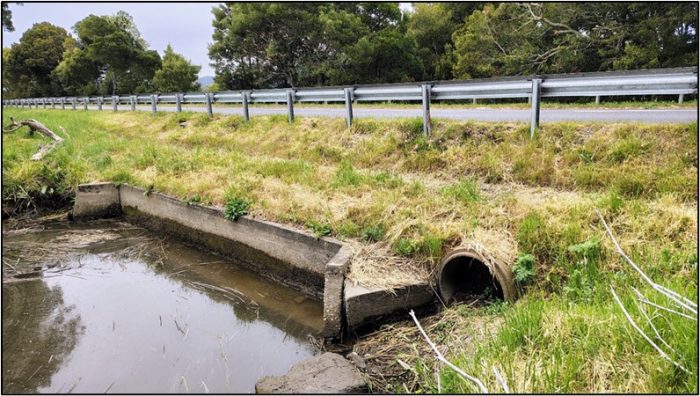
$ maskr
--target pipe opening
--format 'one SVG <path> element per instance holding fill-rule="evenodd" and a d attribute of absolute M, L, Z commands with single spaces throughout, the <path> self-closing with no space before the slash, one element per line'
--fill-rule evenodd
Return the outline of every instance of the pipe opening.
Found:
<path fill-rule="evenodd" d="M 467 254 L 454 255 L 443 261 L 439 275 L 439 291 L 444 303 L 449 304 L 456 301 L 472 301 L 479 298 L 479 305 L 497 300 L 504 300 L 504 294 L 503 289 L 497 278 L 492 273 L 488 266 L 480 259 Z"/>

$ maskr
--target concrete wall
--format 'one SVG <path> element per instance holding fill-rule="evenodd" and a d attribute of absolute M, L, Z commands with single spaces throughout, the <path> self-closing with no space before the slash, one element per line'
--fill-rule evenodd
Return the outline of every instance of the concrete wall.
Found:
<path fill-rule="evenodd" d="M 76 220 L 123 215 L 130 220 L 158 232 L 163 232 L 230 257 L 262 276 L 269 278 L 322 300 L 324 307 L 324 327 L 322 332 L 325 337 L 338 337 L 343 330 L 343 298 L 344 276 L 347 271 L 351 254 L 350 250 L 338 241 L 331 238 L 318 238 L 308 233 L 278 224 L 245 217 L 232 221 L 225 218 L 220 208 L 189 204 L 157 192 L 147 193 L 141 189 L 126 185 L 116 186 L 111 183 L 79 185 L 73 215 Z"/>
<path fill-rule="evenodd" d="M 392 290 L 369 289 L 350 283 L 345 279 L 352 253 L 350 248 L 331 238 L 318 238 L 308 233 L 278 224 L 244 217 L 232 222 L 225 218 L 222 209 L 190 204 L 156 192 L 147 193 L 141 189 L 126 185 L 116 186 L 110 182 L 79 186 L 73 213 L 74 219 L 86 219 L 102 217 L 111 217 L 122 214 L 128 219 L 158 232 L 163 232 L 233 258 L 258 274 L 297 289 L 323 301 L 323 337 L 338 338 L 344 329 L 355 330 L 374 325 L 395 317 L 403 317 L 409 310 L 434 306 L 435 296 L 433 289 L 425 282 Z"/>
<path fill-rule="evenodd" d="M 74 219 L 79 220 L 83 220 L 116 217 L 121 215 L 120 197 L 119 188 L 112 183 L 96 183 L 90 184 L 78 185 L 74 207 L 71 214 Z"/>

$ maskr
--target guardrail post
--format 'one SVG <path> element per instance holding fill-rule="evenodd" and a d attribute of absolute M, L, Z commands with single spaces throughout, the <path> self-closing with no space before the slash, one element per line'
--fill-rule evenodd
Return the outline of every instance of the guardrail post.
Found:
<path fill-rule="evenodd" d="M 244 120 L 247 122 L 250 120 L 249 111 L 249 99 L 248 101 L 249 96 L 249 92 L 242 91 L 242 107 Z"/>
<path fill-rule="evenodd" d="M 431 86 L 427 84 L 423 84 L 421 87 L 422 97 L 423 121 L 423 131 L 426 136 L 431 136 L 431 129 L 430 106 Z"/>
<path fill-rule="evenodd" d="M 64 110 L 65 110 L 65 98 L 61 97 L 60 99 L 61 105 L 61 109 Z"/>
<path fill-rule="evenodd" d="M 352 127 L 353 115 L 352 99 L 353 93 L 353 88 L 344 88 L 345 105 L 346 109 L 346 115 L 348 128 Z"/>
<path fill-rule="evenodd" d="M 531 117 L 530 134 L 531 138 L 534 138 L 535 130 L 539 126 L 540 110 L 541 84 L 543 80 L 540 79 L 532 79 L 531 112 Z"/>
<path fill-rule="evenodd" d="M 152 112 L 155 114 L 157 111 L 157 96 L 155 95 L 151 95 L 151 102 Z"/>
<path fill-rule="evenodd" d="M 84 105 L 84 110 L 88 110 L 89 102 L 89 97 L 85 97 L 83 105 Z M 99 99 L 98 100 L 99 102 Z"/>
<path fill-rule="evenodd" d="M 135 111 L 136 110 L 136 106 L 137 98 L 135 95 L 130 95 L 130 107 L 131 111 Z"/>
<path fill-rule="evenodd" d="M 51 108 L 54 109 L 55 109 L 55 100 L 54 98 L 50 98 Z"/>
<path fill-rule="evenodd" d="M 287 100 L 288 120 L 289 123 L 293 123 L 294 119 L 294 107 L 293 109 L 294 94 L 293 90 L 287 90 L 286 94 Z"/>
<path fill-rule="evenodd" d="M 76 110 L 77 103 L 77 99 L 78 98 L 75 97 L 71 98 L 72 109 L 75 110 Z"/>
<path fill-rule="evenodd" d="M 476 105 L 477 103 L 477 98 L 473 98 L 472 100 L 472 104 Z"/>
<path fill-rule="evenodd" d="M 213 93 L 205 93 L 205 100 L 207 111 L 207 113 L 210 118 L 213 117 L 212 99 Z"/>
<path fill-rule="evenodd" d="M 97 105 L 99 111 L 103 110 L 102 103 L 103 105 L 103 97 L 99 96 L 101 97 L 97 97 Z"/>
<path fill-rule="evenodd" d="M 684 99 L 684 94 L 679 94 L 678 103 L 681 104 L 683 103 Z"/>
<path fill-rule="evenodd" d="M 179 113 L 182 111 L 181 100 L 181 95 L 183 94 L 177 93 L 175 94 L 176 106 L 176 112 Z"/>
<path fill-rule="evenodd" d="M 118 110 L 119 96 L 113 96 L 113 111 L 117 112 Z"/>
<path fill-rule="evenodd" d="M 41 99 L 43 109 L 46 109 L 46 99 L 44 98 Z"/>
<path fill-rule="evenodd" d="M 595 104 L 597 104 L 595 105 L 600 104 L 600 95 L 596 95 L 595 98 Z"/>

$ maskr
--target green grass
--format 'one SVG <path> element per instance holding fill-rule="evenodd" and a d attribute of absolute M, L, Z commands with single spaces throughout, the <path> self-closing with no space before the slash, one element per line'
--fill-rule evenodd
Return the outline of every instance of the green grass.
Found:
<path fill-rule="evenodd" d="M 349 278 L 367 286 L 397 286 L 428 275 L 447 250 L 473 240 L 489 247 L 502 244 L 511 257 L 524 297 L 514 304 L 501 304 L 482 309 L 455 307 L 438 315 L 451 323 L 433 335 L 459 366 L 485 380 L 491 390 L 500 390 L 490 369 L 496 363 L 515 392 L 696 392 L 697 331 L 685 321 L 656 312 L 651 316 L 663 337 L 679 353 L 678 360 L 693 371 L 690 376 L 671 367 L 633 331 L 610 296 L 609 287 L 613 283 L 636 319 L 644 321 L 631 300 L 630 285 L 642 286 L 616 254 L 594 210 L 600 209 L 628 254 L 656 280 L 690 297 L 697 293 L 697 125 L 570 123 L 544 123 L 533 141 L 524 124 L 467 122 L 435 120 L 432 137 L 424 138 L 419 120 L 359 120 L 348 130 L 343 119 L 299 118 L 290 126 L 284 116 L 256 117 L 247 123 L 236 117 L 177 114 L 120 113 L 47 110 L 4 109 L 3 122 L 6 126 L 10 117 L 37 119 L 67 139 L 41 162 L 28 161 L 43 139 L 21 131 L 3 135 L 2 192 L 3 202 L 72 192 L 78 183 L 110 181 L 150 188 L 193 202 L 231 207 L 231 219 L 243 213 L 305 229 L 319 236 L 331 235 L 362 247 L 352 261 Z M 429 356 L 411 352 L 401 359 L 414 366 L 419 380 L 409 390 L 436 391 L 435 363 Z M 473 388 L 443 367 L 440 371 L 442 392 L 474 392 Z M 404 344 L 425 346 L 417 332 Z M 502 323 L 487 331 L 474 325 L 485 323 Z M 405 391 L 399 378 L 390 390 Z M 376 335 L 391 338 L 391 329 Z"/>

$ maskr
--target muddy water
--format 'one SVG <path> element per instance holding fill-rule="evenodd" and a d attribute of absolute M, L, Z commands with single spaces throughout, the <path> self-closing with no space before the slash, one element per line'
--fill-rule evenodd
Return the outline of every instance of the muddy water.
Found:
<path fill-rule="evenodd" d="M 221 258 L 163 238 L 127 223 L 103 221 L 81 226 L 64 222 L 3 234 L 2 339 L 2 392 L 97 393 L 108 392 L 155 393 L 254 392 L 254 382 L 261 376 L 284 374 L 292 364 L 318 352 L 311 336 L 318 333 L 322 326 L 322 308 L 320 303 L 292 290 L 280 287 Z"/>

